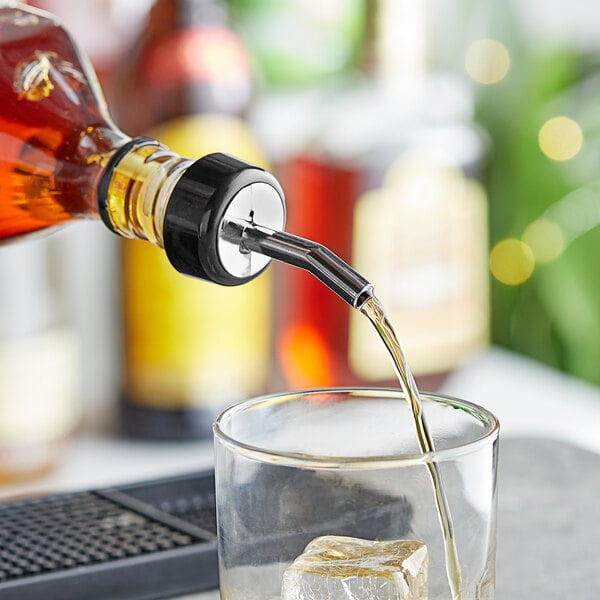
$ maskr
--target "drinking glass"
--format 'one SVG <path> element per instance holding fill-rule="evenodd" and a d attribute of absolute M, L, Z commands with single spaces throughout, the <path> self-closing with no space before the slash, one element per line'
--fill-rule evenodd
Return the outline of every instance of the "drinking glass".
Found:
<path fill-rule="evenodd" d="M 436 448 L 434 452 L 423 454 L 419 448 L 411 409 L 399 389 L 336 388 L 284 393 L 245 401 L 222 412 L 214 424 L 220 587 L 222 600 L 280 600 L 285 570 L 303 552 L 308 543 L 320 536 L 347 536 L 364 540 L 415 540 L 426 544 L 428 559 L 427 576 L 428 600 L 448 600 L 452 598 L 445 561 L 444 540 L 431 475 L 433 465 L 438 474 L 450 515 L 462 578 L 462 599 L 492 600 L 495 594 L 496 471 L 499 424 L 488 410 L 466 401 L 440 395 L 422 394 L 422 409 Z"/>

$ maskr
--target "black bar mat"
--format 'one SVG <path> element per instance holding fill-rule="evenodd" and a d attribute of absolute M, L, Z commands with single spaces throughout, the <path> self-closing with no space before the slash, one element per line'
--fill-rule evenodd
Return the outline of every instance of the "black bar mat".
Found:
<path fill-rule="evenodd" d="M 214 473 L 210 471 L 148 482 L 97 490 L 18 500 L 0 504 L 0 597 L 4 600 L 35 600 L 39 599 L 72 600 L 84 597 L 88 600 L 151 600 L 218 588 L 214 480 Z"/>

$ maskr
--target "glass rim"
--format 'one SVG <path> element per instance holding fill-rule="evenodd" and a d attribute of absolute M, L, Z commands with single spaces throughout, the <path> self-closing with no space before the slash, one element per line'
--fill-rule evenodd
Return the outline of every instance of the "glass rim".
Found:
<path fill-rule="evenodd" d="M 405 466 L 450 460 L 473 452 L 498 438 L 500 426 L 497 417 L 486 408 L 466 400 L 443 394 L 420 392 L 423 399 L 462 409 L 486 427 L 482 435 L 471 440 L 438 450 L 422 453 L 390 454 L 363 457 L 357 456 L 327 456 L 275 450 L 240 441 L 225 432 L 222 426 L 225 420 L 260 404 L 270 404 L 282 402 L 287 399 L 323 393 L 369 393 L 384 394 L 388 397 L 405 400 L 404 392 L 397 388 L 391 388 L 362 386 L 360 387 L 341 387 L 319 388 L 281 392 L 256 397 L 239 402 L 226 408 L 218 415 L 213 424 L 213 432 L 216 439 L 245 456 L 261 462 L 306 468 L 359 469 L 387 468 L 400 465 Z"/>

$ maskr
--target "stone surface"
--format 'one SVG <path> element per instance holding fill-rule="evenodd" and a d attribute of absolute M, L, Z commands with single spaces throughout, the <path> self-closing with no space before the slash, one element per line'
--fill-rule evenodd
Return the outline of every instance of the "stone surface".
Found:
<path fill-rule="evenodd" d="M 498 481 L 498 516 L 496 600 L 597 600 L 600 595 L 600 455 L 569 444 L 547 439 L 503 439 L 501 434 Z M 566 418 L 577 418 L 569 414 L 565 406 Z"/>

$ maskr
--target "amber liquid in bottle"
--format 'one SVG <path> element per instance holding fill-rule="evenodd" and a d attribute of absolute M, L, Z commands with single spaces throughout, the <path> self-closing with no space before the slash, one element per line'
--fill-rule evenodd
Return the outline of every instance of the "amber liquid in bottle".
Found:
<path fill-rule="evenodd" d="M 84 56 L 79 53 L 67 33 L 48 15 L 0 6 L 0 192 L 0 241 L 16 237 L 57 225 L 78 217 L 98 217 L 96 189 L 106 162 L 111 153 L 127 140 L 112 124 L 91 68 Z"/>

